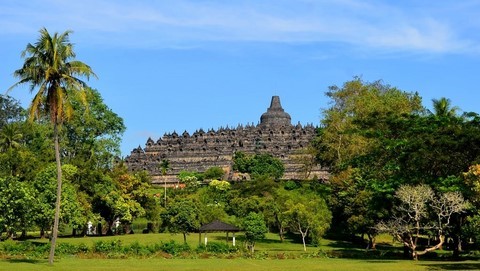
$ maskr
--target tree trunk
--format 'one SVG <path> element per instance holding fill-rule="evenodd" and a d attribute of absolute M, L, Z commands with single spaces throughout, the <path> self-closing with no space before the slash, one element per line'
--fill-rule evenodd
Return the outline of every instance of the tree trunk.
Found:
<path fill-rule="evenodd" d="M 453 256 L 456 260 L 457 259 L 460 257 L 460 253 L 462 250 L 461 228 L 461 227 L 463 223 L 463 218 L 462 216 L 458 216 L 458 218 L 455 222 L 454 232 L 452 237 L 453 239 Z"/>
<path fill-rule="evenodd" d="M 45 229 L 42 227 L 40 230 L 40 238 L 43 239 L 45 238 Z"/>
<path fill-rule="evenodd" d="M 281 243 L 283 243 L 285 239 L 284 235 L 284 231 L 282 226 L 279 226 L 279 235 Z"/>
<path fill-rule="evenodd" d="M 61 200 L 62 182 L 62 171 L 60 157 L 60 151 L 58 135 L 58 125 L 56 121 L 54 123 L 54 138 L 55 152 L 57 171 L 57 194 L 55 206 L 55 211 L 54 224 L 52 234 L 51 245 L 49 257 L 49 264 L 53 266 L 55 250 L 56 241 L 58 234 L 59 221 L 60 209 Z"/>
<path fill-rule="evenodd" d="M 376 250 L 376 240 L 375 235 L 369 234 L 367 234 L 368 240 L 369 240 L 368 242 L 367 251 L 368 249 L 375 250 Z"/>
<path fill-rule="evenodd" d="M 184 243 L 186 244 L 187 242 L 186 238 L 186 234 L 184 231 L 183 235 L 184 239 Z"/>

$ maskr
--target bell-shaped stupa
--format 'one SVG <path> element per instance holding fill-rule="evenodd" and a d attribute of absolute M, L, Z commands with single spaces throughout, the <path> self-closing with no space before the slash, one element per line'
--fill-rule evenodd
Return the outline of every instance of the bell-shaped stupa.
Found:
<path fill-rule="evenodd" d="M 272 96 L 272 98 L 270 106 L 265 113 L 262 114 L 260 120 L 260 127 L 280 127 L 291 126 L 291 118 L 289 114 L 285 112 L 281 105 L 279 96 Z"/>

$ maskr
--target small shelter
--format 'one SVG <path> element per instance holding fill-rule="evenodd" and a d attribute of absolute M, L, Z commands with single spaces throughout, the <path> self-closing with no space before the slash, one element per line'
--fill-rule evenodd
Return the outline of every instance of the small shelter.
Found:
<path fill-rule="evenodd" d="M 201 236 L 203 232 L 204 234 L 204 238 L 205 246 L 206 246 L 208 241 L 207 237 L 207 233 L 210 232 L 226 232 L 226 240 L 228 244 L 229 234 L 231 231 L 233 234 L 232 244 L 235 246 L 235 232 L 237 232 L 241 231 L 240 229 L 233 225 L 225 223 L 221 221 L 217 220 L 216 220 L 212 222 L 204 225 L 200 227 L 199 232 L 199 244 L 201 244 Z"/>

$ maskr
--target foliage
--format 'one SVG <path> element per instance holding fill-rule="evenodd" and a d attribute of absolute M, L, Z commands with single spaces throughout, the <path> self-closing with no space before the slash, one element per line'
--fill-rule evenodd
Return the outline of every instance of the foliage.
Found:
<path fill-rule="evenodd" d="M 322 150 L 321 154 L 321 159 L 324 165 L 331 165 L 334 170 L 356 156 L 361 155 L 370 149 L 374 142 L 370 139 L 356 133 L 352 133 L 357 127 L 356 121 L 362 120 L 373 115 L 380 117 L 392 114 L 398 116 L 417 112 L 422 110 L 421 103 L 421 98 L 415 93 L 407 93 L 378 81 L 374 82 L 364 82 L 361 78 L 357 77 L 352 80 L 344 83 L 342 87 L 335 86 L 331 86 L 326 94 L 331 100 L 331 107 L 327 109 L 323 110 L 323 117 L 322 122 L 323 128 L 320 140 L 316 146 Z"/>
<path fill-rule="evenodd" d="M 272 178 L 276 180 L 282 177 L 285 169 L 283 163 L 279 159 L 274 157 L 270 154 L 256 154 L 252 156 L 246 154 L 242 152 L 236 152 L 233 157 L 233 169 L 243 173 L 248 173 L 252 175 L 252 177 L 257 178 L 263 176 L 267 176 Z"/>
<path fill-rule="evenodd" d="M 132 174 L 127 171 L 126 167 L 122 164 L 118 164 L 108 175 L 100 175 L 93 187 L 94 196 L 92 202 L 93 212 L 97 212 L 108 222 L 109 234 L 114 222 L 118 218 L 124 227 L 123 232 L 129 233 L 129 226 L 134 218 L 145 215 L 145 210 L 142 205 L 148 202 L 147 198 L 149 197 L 148 190 L 150 184 L 147 176 L 141 172 Z"/>
<path fill-rule="evenodd" d="M 67 31 L 61 34 L 55 33 L 52 37 L 46 28 L 42 28 L 37 42 L 33 45 L 29 43 L 26 48 L 22 53 L 22 57 L 26 59 L 22 67 L 14 72 L 15 76 L 20 79 L 17 83 L 13 85 L 10 89 L 23 84 L 29 84 L 31 93 L 38 87 L 38 89 L 32 101 L 29 111 L 29 119 L 32 120 L 41 116 L 49 116 L 50 120 L 54 127 L 54 141 L 57 172 L 57 194 L 56 198 L 54 223 L 51 246 L 51 251 L 49 257 L 49 263 L 53 264 L 55 248 L 58 231 L 62 185 L 59 138 L 59 129 L 65 119 L 70 119 L 73 109 L 71 98 L 78 95 L 83 97 L 86 84 L 77 77 L 84 77 L 88 78 L 95 75 L 90 67 L 84 63 L 75 59 L 76 56 L 73 50 L 73 45 L 69 40 L 69 35 L 72 31 Z"/>
<path fill-rule="evenodd" d="M 236 252 L 240 249 L 239 248 L 235 246 L 231 246 L 228 244 L 224 242 L 208 242 L 208 245 L 200 244 L 195 251 L 200 252 L 220 253 L 232 253 Z"/>
<path fill-rule="evenodd" d="M 467 204 L 462 195 L 458 192 L 449 192 L 436 195 L 432 189 L 426 185 L 411 186 L 405 185 L 399 188 L 396 192 L 396 196 L 400 204 L 396 206 L 397 214 L 392 220 L 378 223 L 377 227 L 379 231 L 389 233 L 400 242 L 410 249 L 412 258 L 417 260 L 419 255 L 423 255 L 429 252 L 440 248 L 445 241 L 445 235 L 448 228 L 451 227 L 451 219 L 454 214 L 458 214 L 462 212 L 467 208 Z M 418 243 L 420 236 L 429 232 L 427 231 L 434 231 L 434 235 L 439 238 L 435 245 L 420 250 Z"/>
<path fill-rule="evenodd" d="M 210 180 L 214 180 L 223 178 L 225 174 L 225 172 L 222 168 L 218 167 L 209 167 L 204 173 L 204 179 Z"/>
<path fill-rule="evenodd" d="M 12 177 L 5 178 L 0 178 L 0 208 L 2 211 L 0 214 L 0 228 L 1 232 L 6 231 L 9 238 L 13 237 L 14 233 L 17 231 L 25 230 L 32 225 L 31 215 L 32 217 L 34 214 L 33 209 L 36 204 L 35 194 L 32 188 L 28 183 L 19 181 L 18 178 Z"/>
<path fill-rule="evenodd" d="M 120 157 L 120 149 L 121 135 L 126 129 L 122 119 L 109 108 L 104 103 L 102 98 L 97 90 L 85 88 L 85 98 L 74 97 L 71 102 L 73 109 L 77 112 L 64 126 L 62 148 L 65 162 L 78 166 L 79 168 L 91 170 L 98 169 L 105 170 L 113 167 L 114 159 Z"/>
<path fill-rule="evenodd" d="M 200 179 L 198 175 L 200 175 L 198 173 L 185 171 L 181 171 L 178 176 L 177 176 L 180 181 L 185 184 L 185 188 L 189 191 L 195 191 L 200 187 L 201 183 Z"/>
<path fill-rule="evenodd" d="M 231 185 L 230 184 L 228 181 L 218 180 L 212 180 L 209 184 L 209 188 L 210 186 L 213 190 L 220 191 L 225 191 L 229 190 Z"/>
<path fill-rule="evenodd" d="M 33 189 L 37 203 L 32 207 L 33 211 L 32 218 L 42 231 L 50 229 L 53 226 L 52 223 L 54 216 L 54 208 L 56 200 L 56 169 L 55 165 L 51 165 L 39 173 L 38 173 L 33 182 Z M 60 221 L 65 225 L 70 225 L 74 228 L 83 228 L 87 221 L 87 219 L 84 215 L 85 211 L 81 205 L 79 195 L 76 189 L 73 187 L 72 182 L 76 177 L 78 171 L 77 168 L 71 165 L 63 165 L 62 168 L 63 172 L 62 176 L 63 180 L 62 191 L 63 195 L 62 200 L 60 216 Z"/>
<path fill-rule="evenodd" d="M 242 227 L 245 233 L 245 239 L 252 253 L 254 252 L 255 244 L 258 240 L 265 238 L 265 235 L 268 231 L 264 219 L 263 214 L 259 213 L 250 212 L 243 220 Z"/>
<path fill-rule="evenodd" d="M 23 109 L 18 101 L 8 95 L 0 94 L 0 130 L 6 125 L 12 123 L 21 122 L 24 118 L 24 109 Z"/>
<path fill-rule="evenodd" d="M 171 203 L 166 210 L 162 215 L 163 221 L 166 227 L 170 232 L 175 233 L 182 233 L 184 237 L 184 241 L 186 244 L 186 235 L 190 232 L 199 230 L 200 225 L 198 215 L 199 211 L 196 205 L 192 200 L 188 199 L 181 198 L 177 198 Z"/>
<path fill-rule="evenodd" d="M 312 193 L 308 193 L 307 191 L 297 191 L 290 193 L 285 203 L 286 209 L 283 213 L 285 216 L 288 224 L 291 229 L 296 231 L 301 234 L 304 250 L 306 252 L 306 238 L 309 233 L 313 241 L 317 242 L 329 227 L 331 219 L 331 214 L 324 200 L 318 196 Z"/>

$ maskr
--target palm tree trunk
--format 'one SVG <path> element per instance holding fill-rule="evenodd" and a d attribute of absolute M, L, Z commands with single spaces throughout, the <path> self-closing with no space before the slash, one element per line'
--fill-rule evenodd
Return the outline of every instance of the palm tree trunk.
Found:
<path fill-rule="evenodd" d="M 60 157 L 60 151 L 58 135 L 58 125 L 56 121 L 54 123 L 54 138 L 55 152 L 57 171 L 57 194 L 55 206 L 55 213 L 53 230 L 52 235 L 50 252 L 49 257 L 49 264 L 53 266 L 55 250 L 56 241 L 58 234 L 59 221 L 60 209 L 61 198 L 62 184 L 62 173 Z"/>

